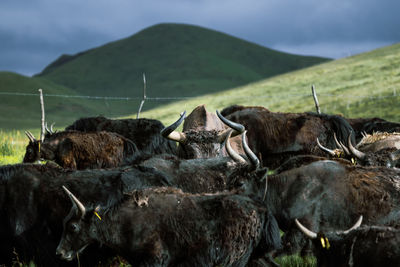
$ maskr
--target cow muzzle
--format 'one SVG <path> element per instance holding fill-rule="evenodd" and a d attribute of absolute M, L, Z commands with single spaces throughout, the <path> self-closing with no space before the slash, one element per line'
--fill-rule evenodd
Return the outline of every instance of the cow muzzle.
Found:
<path fill-rule="evenodd" d="M 71 261 L 74 259 L 75 255 L 76 254 L 72 251 L 68 251 L 68 252 L 63 249 L 59 247 L 56 250 L 56 255 L 60 256 L 60 258 L 64 260 Z"/>

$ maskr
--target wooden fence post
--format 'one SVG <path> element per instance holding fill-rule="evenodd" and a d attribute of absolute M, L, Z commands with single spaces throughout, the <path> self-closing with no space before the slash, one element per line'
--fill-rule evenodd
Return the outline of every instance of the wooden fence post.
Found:
<path fill-rule="evenodd" d="M 312 85 L 312 94 L 314 99 L 316 110 L 318 114 L 321 114 L 320 108 L 319 106 L 318 99 L 316 94 L 315 87 L 316 86 Z"/>
<path fill-rule="evenodd" d="M 143 80 L 144 84 L 143 91 L 143 98 L 140 104 L 139 109 L 137 113 L 137 115 L 136 119 L 139 119 L 140 113 L 146 99 L 146 80 L 144 72 L 143 75 Z"/>

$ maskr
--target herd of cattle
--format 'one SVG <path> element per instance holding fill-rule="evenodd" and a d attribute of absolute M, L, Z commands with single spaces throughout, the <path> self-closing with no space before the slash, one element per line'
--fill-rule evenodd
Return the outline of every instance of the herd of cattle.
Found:
<path fill-rule="evenodd" d="M 400 135 L 400 124 L 379 119 L 352 119 L 334 115 L 310 113 L 276 113 L 263 107 L 245 106 L 230 106 L 215 114 L 208 112 L 202 104 L 186 116 L 184 111 L 175 123 L 167 127 L 157 120 L 145 119 L 129 119 L 113 120 L 102 117 L 81 118 L 61 132 L 46 128 L 45 139 L 36 139 L 31 132 L 26 132 L 29 142 L 22 164 L 0 166 L 0 264 L 12 265 L 16 258 L 27 262 L 32 260 L 39 266 L 67 266 L 71 265 L 94 266 L 107 263 L 118 255 L 135 266 L 275 266 L 274 257 L 299 252 L 303 255 L 315 255 L 319 266 L 400 266 Z M 37 164 L 37 160 L 46 160 L 47 164 Z M 183 131 L 176 131 L 183 122 Z"/>

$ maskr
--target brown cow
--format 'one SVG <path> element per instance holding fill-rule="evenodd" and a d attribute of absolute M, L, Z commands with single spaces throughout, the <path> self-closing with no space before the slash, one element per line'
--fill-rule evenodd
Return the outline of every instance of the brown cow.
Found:
<path fill-rule="evenodd" d="M 324 144 L 330 146 L 335 146 L 334 135 L 338 136 L 340 141 L 345 142 L 350 134 L 352 129 L 346 120 L 339 116 L 311 113 L 288 113 L 272 112 L 265 108 L 261 107 L 236 107 L 235 108 L 229 107 L 220 112 L 226 114 L 226 118 L 231 121 L 242 124 L 248 131 L 249 145 L 253 152 L 257 155 L 261 154 L 263 165 L 275 169 L 285 161 L 291 157 L 298 155 L 305 155 L 326 156 L 323 152 L 319 150 L 316 140 L 317 138 Z M 354 144 L 354 137 L 351 137 Z"/>
<path fill-rule="evenodd" d="M 65 130 L 73 130 L 85 132 L 95 132 L 104 131 L 117 133 L 131 140 L 141 152 L 151 154 L 177 154 L 177 147 L 175 143 L 162 137 L 159 132 L 165 127 L 159 120 L 143 118 L 137 119 L 111 119 L 101 116 L 97 117 L 90 117 L 78 119 L 71 125 L 66 127 Z"/>
<path fill-rule="evenodd" d="M 36 140 L 30 132 L 25 132 L 30 141 L 26 149 L 26 153 L 23 160 L 24 163 L 34 162 L 40 159 L 48 160 L 52 160 L 63 167 L 72 169 L 105 168 L 115 167 L 123 165 L 126 159 L 134 156 L 138 150 L 133 142 L 126 138 L 118 134 L 109 132 L 89 132 L 87 133 L 75 131 L 63 131 L 51 135 L 44 139 L 43 144 L 40 140 Z"/>

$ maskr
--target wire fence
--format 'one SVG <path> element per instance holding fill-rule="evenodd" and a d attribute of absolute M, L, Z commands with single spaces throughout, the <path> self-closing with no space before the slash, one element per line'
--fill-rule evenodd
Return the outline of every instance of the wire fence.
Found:
<path fill-rule="evenodd" d="M 99 100 L 142 100 L 144 97 L 129 97 L 107 96 L 99 96 L 77 95 L 51 94 L 44 93 L 43 96 L 47 97 L 70 98 L 86 99 Z M 335 94 L 329 93 L 318 93 L 317 92 L 318 96 L 338 97 L 346 99 L 373 99 L 394 98 L 398 97 L 396 90 L 393 90 L 393 94 L 387 95 L 370 95 L 372 94 L 364 95 Z M 148 97 L 146 96 L 145 100 L 156 101 L 186 100 L 198 98 L 200 96 L 176 97 Z M 39 93 L 28 93 L 6 92 L 0 92 L 0 95 L 13 96 L 39 96 Z M 284 96 L 293 97 L 303 97 L 312 96 L 312 93 L 288 93 Z M 263 98 L 270 98 L 275 95 L 270 94 L 266 94 L 261 96 L 249 96 L 245 98 L 254 98 L 256 99 Z M 226 98 L 244 98 L 243 96 L 239 95 L 230 95 L 222 97 Z"/>

